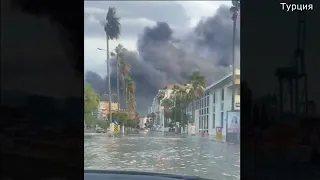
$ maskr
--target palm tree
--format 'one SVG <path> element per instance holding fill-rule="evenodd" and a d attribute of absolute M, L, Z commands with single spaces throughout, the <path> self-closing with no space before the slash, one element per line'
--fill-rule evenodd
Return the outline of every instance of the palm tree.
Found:
<path fill-rule="evenodd" d="M 116 16 L 116 9 L 113 7 L 109 7 L 106 17 L 104 23 L 103 21 L 104 30 L 106 33 L 107 58 L 108 68 L 108 86 L 109 102 L 109 120 L 112 121 L 112 117 L 111 98 L 112 94 L 111 89 L 111 79 L 109 55 L 109 40 L 118 39 L 118 38 L 120 34 L 120 18 Z"/>
<path fill-rule="evenodd" d="M 171 100 L 173 99 L 167 98 L 166 98 L 162 100 L 161 106 L 165 107 L 164 108 L 164 114 L 166 122 L 168 122 L 168 119 L 171 118 L 171 114 L 172 108 L 174 104 L 175 103 Z"/>
<path fill-rule="evenodd" d="M 191 78 L 188 83 L 187 86 L 189 90 L 188 95 L 192 103 L 192 120 L 194 123 L 195 119 L 195 101 L 199 99 L 202 95 L 203 97 L 205 87 L 207 83 L 207 81 L 205 77 L 201 75 L 199 71 L 194 71 L 192 74 Z"/>
<path fill-rule="evenodd" d="M 132 115 L 134 115 L 136 107 L 134 106 L 136 106 L 135 97 L 135 88 L 136 90 L 135 84 L 133 80 L 129 75 L 126 79 L 127 89 L 128 89 L 127 93 L 128 93 L 126 101 L 127 99 L 129 106 L 129 113 Z"/>
<path fill-rule="evenodd" d="M 117 101 L 120 106 L 120 86 L 119 84 L 120 78 L 119 80 L 120 76 L 120 71 L 119 69 L 122 64 L 124 64 L 123 57 L 123 49 L 124 49 L 122 45 L 121 44 L 117 44 L 119 45 L 115 48 L 115 53 L 111 52 L 111 56 L 115 56 L 117 62 L 116 63 L 117 69 L 116 67 L 117 73 L 116 71 L 117 77 Z M 118 111 L 120 111 L 120 107 L 119 105 L 118 107 Z"/>
<path fill-rule="evenodd" d="M 181 124 L 184 128 L 184 126 L 189 124 L 189 119 L 184 119 L 186 116 L 186 106 L 190 101 L 189 94 L 190 88 L 191 86 L 187 84 L 182 85 L 178 84 L 176 84 L 173 89 L 173 91 L 171 94 L 171 98 L 174 102 L 175 100 L 175 111 L 179 108 L 180 114 L 180 119 L 178 120 L 179 124 Z M 174 117 L 175 121 L 177 121 L 176 117 L 175 119 Z M 175 112 L 175 117 L 177 113 Z"/>
<path fill-rule="evenodd" d="M 126 78 L 128 78 L 130 74 L 131 70 L 131 65 L 125 62 L 125 54 L 129 51 L 120 44 L 118 44 L 118 45 L 115 49 L 114 57 L 115 55 L 117 62 L 117 87 L 118 103 L 120 103 L 120 99 L 119 101 L 120 95 L 120 74 L 121 76 L 123 86 L 122 88 L 123 92 L 122 96 L 125 101 L 125 109 L 127 109 L 127 100 L 126 102 L 127 96 L 126 98 L 127 92 L 127 82 Z"/>
<path fill-rule="evenodd" d="M 122 76 L 123 88 L 123 97 L 125 100 L 127 99 L 127 81 L 126 79 L 130 76 L 129 74 L 131 71 L 131 65 L 128 64 L 123 61 L 121 61 L 120 68 L 120 72 Z M 126 100 L 125 102 L 125 109 L 127 109 L 127 102 Z"/>

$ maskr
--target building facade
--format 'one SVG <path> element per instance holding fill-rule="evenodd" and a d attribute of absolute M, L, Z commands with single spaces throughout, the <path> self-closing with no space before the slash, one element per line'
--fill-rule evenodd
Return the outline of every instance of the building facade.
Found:
<path fill-rule="evenodd" d="M 171 94 L 173 91 L 174 84 L 168 84 L 166 87 L 158 91 L 158 92 L 154 98 L 153 99 L 152 103 L 150 107 L 148 107 L 148 114 L 154 113 L 156 117 L 155 116 L 154 126 L 158 125 L 162 126 L 165 119 L 164 112 L 164 108 L 165 107 L 161 106 L 162 102 L 162 100 L 159 102 L 157 97 L 161 94 L 160 93 L 164 92 L 164 98 L 162 99 L 170 98 Z"/>
<path fill-rule="evenodd" d="M 142 128 L 146 128 L 145 124 L 147 123 L 148 118 L 146 117 L 142 117 L 140 118 L 139 119 L 139 127 Z"/>
<path fill-rule="evenodd" d="M 195 114 L 194 121 L 198 134 L 202 129 L 206 133 L 210 135 L 215 135 L 217 126 L 222 128 L 222 134 L 226 136 L 226 117 L 228 111 L 232 110 L 232 88 L 235 88 L 235 97 L 234 110 L 240 110 L 240 70 L 236 70 L 236 75 L 235 85 L 232 85 L 232 81 L 233 75 L 229 74 L 218 81 L 205 88 L 204 96 L 197 100 L 195 104 Z M 192 107 L 190 103 L 187 108 L 187 113 L 192 116 Z"/>
<path fill-rule="evenodd" d="M 100 112 L 99 116 L 104 119 L 108 118 L 107 117 L 108 112 L 109 114 L 109 102 L 107 101 L 100 101 L 99 112 Z M 112 102 L 111 105 L 111 110 L 114 111 L 118 111 L 119 104 L 115 102 Z"/>

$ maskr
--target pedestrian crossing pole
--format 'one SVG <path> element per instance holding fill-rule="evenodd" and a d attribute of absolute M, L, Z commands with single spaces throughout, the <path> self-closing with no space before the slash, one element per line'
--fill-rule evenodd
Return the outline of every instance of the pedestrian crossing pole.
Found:
<path fill-rule="evenodd" d="M 114 124 L 112 122 L 110 125 L 110 131 L 113 132 L 114 132 Z"/>

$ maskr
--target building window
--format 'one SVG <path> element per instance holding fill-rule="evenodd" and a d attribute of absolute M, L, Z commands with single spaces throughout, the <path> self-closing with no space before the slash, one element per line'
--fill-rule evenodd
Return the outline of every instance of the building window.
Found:
<path fill-rule="evenodd" d="M 223 129 L 223 124 L 224 116 L 224 112 L 221 112 L 221 126 Z"/>
<path fill-rule="evenodd" d="M 222 89 L 221 92 L 221 101 L 224 101 L 224 89 Z"/>
<path fill-rule="evenodd" d="M 202 96 L 202 108 L 203 108 L 205 104 L 205 100 Z"/>
<path fill-rule="evenodd" d="M 215 93 L 212 94 L 213 100 L 213 104 L 215 104 Z"/>
<path fill-rule="evenodd" d="M 212 128 L 215 129 L 215 113 L 213 113 L 212 120 Z"/>
<path fill-rule="evenodd" d="M 224 89 L 222 89 L 221 92 L 221 111 L 225 110 L 224 109 Z"/>
<path fill-rule="evenodd" d="M 221 105 L 221 111 L 224 111 L 224 102 L 222 100 Z"/>
<path fill-rule="evenodd" d="M 209 95 L 205 96 L 207 97 L 207 108 L 209 105 Z"/>
<path fill-rule="evenodd" d="M 207 102 L 207 98 L 205 96 L 204 101 L 204 107 L 206 107 Z"/>
<path fill-rule="evenodd" d="M 209 117 L 210 116 L 206 115 L 206 133 L 208 133 L 209 125 Z"/>

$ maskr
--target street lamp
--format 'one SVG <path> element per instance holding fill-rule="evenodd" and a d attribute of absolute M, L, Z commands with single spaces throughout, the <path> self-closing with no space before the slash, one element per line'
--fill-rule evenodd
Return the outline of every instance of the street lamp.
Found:
<path fill-rule="evenodd" d="M 235 100 L 235 82 L 236 78 L 235 71 L 235 50 L 236 32 L 236 23 L 238 15 L 239 7 L 240 9 L 240 4 L 239 0 L 232 0 L 232 2 L 233 6 L 230 9 L 230 10 L 233 14 L 232 13 L 233 27 L 233 33 L 232 56 L 232 87 L 233 85 L 232 92 L 232 109 L 234 112 Z"/>
<path fill-rule="evenodd" d="M 106 93 L 102 95 L 109 97 L 110 95 Z M 111 96 L 117 96 L 117 94 L 111 94 Z"/>
<path fill-rule="evenodd" d="M 232 2 L 233 6 L 230 9 L 230 11 L 234 14 L 232 15 L 233 25 L 233 42 L 232 55 L 233 67 L 232 72 L 233 76 L 232 80 L 233 80 L 232 86 L 233 84 L 232 93 L 232 109 L 234 112 L 235 108 L 235 83 L 236 79 L 235 66 L 235 50 L 236 32 L 236 23 L 238 15 L 238 14 L 240 7 L 240 1 L 238 0 L 232 0 Z M 237 133 L 237 138 L 239 143 L 240 136 L 240 133 Z"/>
<path fill-rule="evenodd" d="M 111 83 L 110 74 L 111 76 L 110 69 L 110 64 L 109 55 L 107 50 L 100 48 L 96 48 L 101 51 L 105 51 L 106 53 L 107 61 L 107 65 L 108 81 L 108 86 L 109 102 L 109 116 L 110 122 L 112 122 L 112 118 L 111 103 L 111 95 L 112 97 L 111 92 L 112 94 L 111 89 Z"/>

